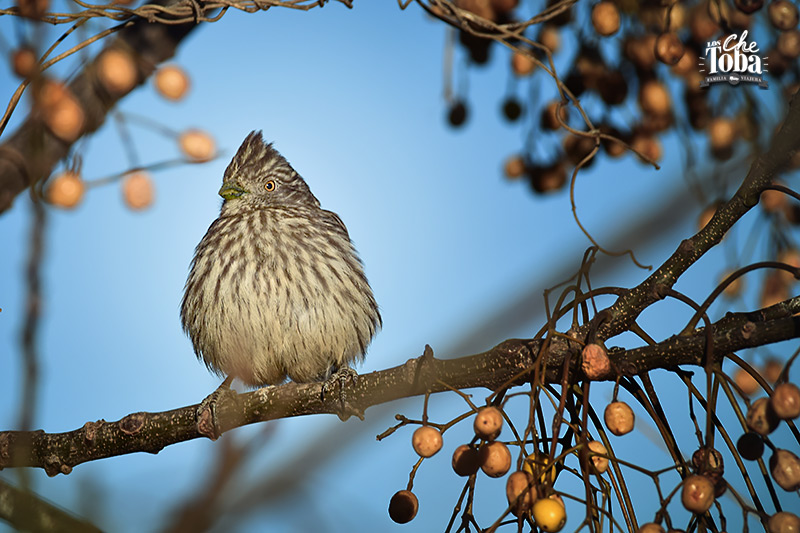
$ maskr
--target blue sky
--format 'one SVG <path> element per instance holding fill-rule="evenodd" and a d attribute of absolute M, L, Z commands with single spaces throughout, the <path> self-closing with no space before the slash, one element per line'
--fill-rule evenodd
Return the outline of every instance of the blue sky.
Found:
<path fill-rule="evenodd" d="M 525 143 L 525 131 L 505 124 L 498 110 L 508 87 L 507 51 L 496 47 L 490 66 L 457 75 L 469 81 L 470 120 L 457 132 L 446 126 L 441 64 L 447 31 L 414 6 L 402 12 L 393 2 L 359 2 L 351 11 L 336 3 L 306 13 L 275 8 L 252 16 L 230 11 L 221 22 L 201 27 L 182 45 L 175 60 L 192 76 L 192 92 L 177 105 L 160 99 L 148 83 L 123 101 L 119 111 L 149 116 L 174 129 L 203 128 L 215 137 L 223 155 L 208 164 L 182 166 L 155 173 L 156 203 L 142 214 L 126 210 L 117 185 L 92 189 L 75 212 L 48 210 L 47 252 L 43 268 L 45 300 L 40 338 L 42 370 L 36 426 L 52 432 L 69 431 L 95 419 L 116 420 L 134 411 L 162 411 L 198 402 L 219 384 L 194 357 L 190 343 L 181 330 L 177 311 L 193 249 L 218 213 L 220 176 L 247 132 L 260 128 L 305 179 L 324 207 L 341 215 L 362 257 L 385 323 L 370 348 L 362 373 L 400 364 L 430 344 L 439 357 L 454 357 L 487 349 L 505 338 L 531 336 L 542 324 L 540 297 L 531 301 L 523 316 L 478 338 L 472 334 L 521 294 L 536 293 L 575 272 L 588 242 L 572 220 L 566 191 L 542 198 L 531 195 L 526 184 L 506 182 L 501 174 L 503 159 Z M 228 497 L 232 502 L 309 447 L 328 460 L 297 471 L 304 492 L 287 500 L 269 500 L 237 530 L 304 531 L 312 525 L 324 531 L 398 530 L 385 513 L 390 496 L 405 486 L 415 458 L 407 429 L 378 444 L 373 437 L 393 424 L 395 411 L 418 419 L 422 402 L 413 400 L 368 410 L 366 421 L 339 422 L 335 417 L 318 416 L 282 421 Z M 103 527 L 116 531 L 150 531 L 208 477 L 217 444 L 200 440 L 169 447 L 156 456 L 139 454 L 78 466 L 70 476 L 35 475 L 36 491 L 67 508 L 94 508 Z M 677 138 L 666 136 L 664 167 L 658 172 L 632 160 L 602 160 L 579 177 L 576 194 L 582 220 L 602 243 L 635 224 L 667 198 L 686 189 Z M 31 209 L 23 194 L 0 220 L 0 308 L 0 353 L 4 354 L 0 383 L 0 401 L 7 406 L 18 406 L 20 379 L 18 339 L 24 313 L 24 265 Z M 450 453 L 469 437 L 468 424 L 445 435 L 445 449 L 422 466 L 415 485 L 422 504 L 418 518 L 406 530 L 444 530 L 462 484 L 449 470 Z M 83 175 L 89 180 L 126 170 L 129 162 L 112 122 L 85 144 Z M 693 231 L 698 202 L 683 221 L 665 217 L 661 234 L 637 243 L 636 253 L 646 264 L 659 264 Z M 677 287 L 701 300 L 725 266 L 726 255 L 720 249 L 702 260 Z M 178 156 L 175 140 L 132 124 L 136 150 L 144 164 Z M 665 338 L 689 318 L 686 309 L 667 302 L 643 317 L 654 338 Z M 490 523 L 504 501 L 504 480 L 479 479 L 480 523 Z M 622 258 L 604 261 L 610 266 L 592 283 L 631 286 L 647 275 Z M 452 393 L 431 400 L 431 417 L 442 422 L 464 410 L 464 402 Z M 658 448 L 642 436 L 620 441 L 620 449 L 635 457 Z M 539 77 L 532 87 L 511 84 L 518 95 L 534 89 L 543 101 L 556 95 L 551 82 Z M 9 71 L 0 69 L 0 95 L 10 95 L 16 86 Z M 17 414 L 15 408 L 0 410 L 0 428 L 14 427 Z M 664 376 L 665 399 L 679 391 L 684 406 L 685 391 Z M 243 428 L 226 437 L 244 441 L 261 428 Z M 594 399 L 601 410 L 611 393 L 599 386 Z M 357 433 L 344 445 L 330 435 Z M 754 211 L 743 222 L 749 227 L 761 217 Z M 790 354 L 797 342 L 773 351 Z M 473 399 L 481 402 L 487 391 L 474 390 Z M 737 306 L 752 309 L 753 298 Z M 9 41 L 8 20 L 1 31 Z M 777 95 L 764 93 L 765 105 Z M 554 139 L 541 140 L 552 150 Z"/>

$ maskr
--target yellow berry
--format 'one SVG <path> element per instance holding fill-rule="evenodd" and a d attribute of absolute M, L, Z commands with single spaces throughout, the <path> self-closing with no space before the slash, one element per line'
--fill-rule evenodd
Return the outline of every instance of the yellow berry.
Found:
<path fill-rule="evenodd" d="M 557 532 L 561 530 L 565 524 L 566 520 L 566 513 L 563 504 L 554 499 L 548 498 L 542 498 L 535 502 L 532 510 L 535 523 L 543 532 Z"/>

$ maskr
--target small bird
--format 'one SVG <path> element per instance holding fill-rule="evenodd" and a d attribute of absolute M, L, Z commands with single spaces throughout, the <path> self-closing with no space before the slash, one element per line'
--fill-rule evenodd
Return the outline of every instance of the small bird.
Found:
<path fill-rule="evenodd" d="M 215 373 L 237 379 L 252 387 L 280 384 L 288 378 L 301 383 L 327 380 L 336 372 L 352 372 L 350 364 L 356 360 L 363 360 L 366 349 L 382 320 L 362 265 L 344 224 L 337 214 L 322 208 L 304 180 L 270 143 L 265 142 L 260 131 L 253 131 L 245 139 L 225 171 L 219 195 L 224 199 L 219 217 L 213 222 L 195 250 L 181 306 L 182 327 L 191 339 L 196 355 Z"/>

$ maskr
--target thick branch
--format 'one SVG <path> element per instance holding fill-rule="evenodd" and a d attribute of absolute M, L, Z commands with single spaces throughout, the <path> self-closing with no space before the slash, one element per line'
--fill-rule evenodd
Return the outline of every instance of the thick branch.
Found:
<path fill-rule="evenodd" d="M 157 453 L 166 446 L 201 437 L 196 425 L 198 404 L 160 413 L 133 413 L 116 422 L 88 422 L 81 428 L 70 432 L 49 434 L 42 431 L 0 431 L 0 468 L 30 466 L 45 468 L 48 474 L 69 473 L 74 466 L 89 461 L 136 452 Z M 345 390 L 349 409 L 361 413 L 368 407 L 402 398 L 457 389 L 480 387 L 497 389 L 513 380 L 523 381 L 531 375 L 541 343 L 536 340 L 507 340 L 487 352 L 461 358 L 446 360 L 435 359 L 431 351 L 400 366 L 360 376 L 356 383 Z M 336 393 L 321 397 L 321 383 L 303 384 L 289 383 L 242 394 L 223 395 L 218 401 L 217 410 L 223 431 L 266 420 L 313 414 L 340 414 L 340 398 Z M 800 317 L 791 316 L 800 304 L 800 297 L 760 312 L 729 314 L 714 325 L 714 358 L 721 361 L 729 352 L 800 337 Z M 657 345 L 629 350 L 611 350 L 612 359 L 618 372 L 627 375 L 680 365 L 702 365 L 705 351 L 706 331 L 701 328 L 688 335 L 670 338 Z M 578 372 L 580 345 L 556 337 L 546 355 L 544 379 L 549 382 L 560 382 L 564 359 L 569 356 L 573 362 L 572 372 Z M 617 375 L 607 375 L 605 379 L 614 380 Z"/>

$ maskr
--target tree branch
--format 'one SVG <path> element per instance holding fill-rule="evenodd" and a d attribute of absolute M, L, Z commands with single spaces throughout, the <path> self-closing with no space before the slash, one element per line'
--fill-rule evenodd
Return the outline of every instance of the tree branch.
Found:
<path fill-rule="evenodd" d="M 785 169 L 791 159 L 800 149 L 800 100 L 795 92 L 790 102 L 786 119 L 771 141 L 768 151 L 756 158 L 742 184 L 731 199 L 718 207 L 711 220 L 697 234 L 683 241 L 669 259 L 644 281 L 621 297 L 609 308 L 609 319 L 599 329 L 599 337 L 605 339 L 611 338 L 627 329 L 643 310 L 653 303 L 663 298 L 684 272 L 707 252 L 721 241 L 727 231 L 759 201 L 760 194 L 773 180 L 776 174 Z"/>
<path fill-rule="evenodd" d="M 70 473 L 73 467 L 88 461 L 136 452 L 157 453 L 166 446 L 201 437 L 197 427 L 197 404 L 159 413 L 137 412 L 114 422 L 88 422 L 81 428 L 67 433 L 46 433 L 42 431 L 0 431 L 0 467 L 41 467 L 50 475 Z M 495 390 L 501 387 L 531 379 L 543 341 L 510 339 L 483 353 L 450 360 L 435 359 L 429 346 L 422 356 L 393 368 L 360 376 L 356 383 L 346 389 L 347 411 L 361 413 L 371 406 L 403 398 L 458 389 L 485 387 Z M 220 397 L 216 408 L 222 432 L 241 426 L 274 419 L 314 414 L 343 414 L 339 394 L 321 395 L 321 383 L 306 384 L 288 383 L 241 394 L 233 393 Z M 800 310 L 800 296 L 758 312 L 729 314 L 713 325 L 713 353 L 716 361 L 722 361 L 726 355 L 734 351 L 800 337 L 800 317 L 791 316 Z M 656 345 L 627 350 L 619 348 L 609 351 L 617 372 L 604 376 L 602 380 L 614 380 L 619 375 L 632 375 L 660 368 L 668 369 L 680 365 L 704 365 L 706 334 L 704 328 L 698 328 L 690 335 L 674 336 Z M 568 356 L 572 360 L 569 379 L 584 378 L 580 372 L 580 343 L 554 336 L 543 359 L 543 380 L 552 383 L 562 382 L 563 363 Z"/>
<path fill-rule="evenodd" d="M 99 533 L 101 530 L 92 524 L 73 516 L 61 509 L 38 498 L 31 493 L 22 491 L 0 479 L 0 519 L 4 520 L 20 531 L 54 532 L 65 533 Z"/>

